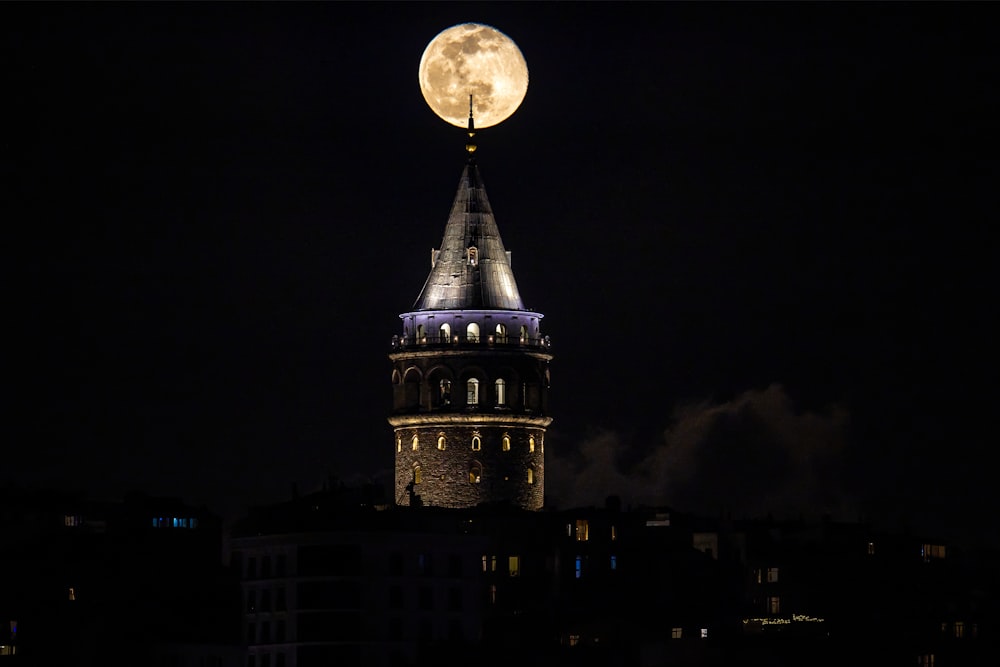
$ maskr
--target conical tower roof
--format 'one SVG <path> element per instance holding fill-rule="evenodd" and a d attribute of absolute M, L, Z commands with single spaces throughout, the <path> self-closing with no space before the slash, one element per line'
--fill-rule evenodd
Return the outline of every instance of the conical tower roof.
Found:
<path fill-rule="evenodd" d="M 414 310 L 490 309 L 503 310 L 525 310 L 512 270 L 509 253 L 505 249 L 478 168 L 473 159 L 469 159 L 463 171 L 440 248 L 432 252 L 432 268 L 421 292 L 414 304 Z"/>

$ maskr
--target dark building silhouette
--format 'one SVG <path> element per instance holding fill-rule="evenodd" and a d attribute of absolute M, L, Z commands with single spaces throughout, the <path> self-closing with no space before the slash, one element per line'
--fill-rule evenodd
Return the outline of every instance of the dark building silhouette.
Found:
<path fill-rule="evenodd" d="M 391 354 L 393 396 L 391 422 L 395 437 L 395 504 L 418 504 L 455 508 L 476 506 L 481 503 L 506 502 L 523 509 L 538 510 L 543 506 L 545 432 L 551 421 L 548 409 L 550 346 L 539 325 L 543 315 L 525 308 L 512 271 L 510 254 L 504 247 L 475 158 L 471 117 L 467 159 L 439 249 L 431 251 L 431 271 L 411 311 L 402 314 L 403 333 L 393 337 Z"/>
<path fill-rule="evenodd" d="M 131 495 L 120 501 L 95 500 L 82 493 L 44 490 L 6 489 L 0 492 L 0 564 L 5 575 L 0 590 L 0 663 L 49 667 L 56 665 L 198 665 L 232 667 L 245 664 L 244 650 L 238 630 L 238 581 L 221 562 L 221 521 L 205 508 L 189 506 L 177 499 Z"/>

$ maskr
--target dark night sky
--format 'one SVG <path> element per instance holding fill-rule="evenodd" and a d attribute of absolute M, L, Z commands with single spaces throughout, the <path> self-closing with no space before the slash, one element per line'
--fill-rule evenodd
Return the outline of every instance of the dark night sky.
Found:
<path fill-rule="evenodd" d="M 8 412 L 1 476 L 14 485 L 69 485 L 112 497 L 134 488 L 206 504 L 226 515 L 319 486 L 327 476 L 383 479 L 392 462 L 388 344 L 427 276 L 429 249 L 438 245 L 463 165 L 463 132 L 434 117 L 420 94 L 415 73 L 424 47 L 438 31 L 466 20 L 492 24 L 515 39 L 532 76 L 527 96 L 513 118 L 480 134 L 479 164 L 526 306 L 542 312 L 554 353 L 547 489 L 553 506 L 603 502 L 607 494 L 705 512 L 861 515 L 949 535 L 996 538 L 997 486 L 991 462 L 993 270 L 1000 51 L 989 29 L 990 3 L 403 4 L 371 3 L 5 3 L 0 9 L 4 58 L 4 205 Z"/>

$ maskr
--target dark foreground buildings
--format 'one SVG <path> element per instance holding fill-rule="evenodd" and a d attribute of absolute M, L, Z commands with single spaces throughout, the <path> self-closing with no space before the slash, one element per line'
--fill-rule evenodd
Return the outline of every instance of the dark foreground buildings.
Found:
<path fill-rule="evenodd" d="M 227 533 L 211 512 L 168 499 L 137 496 L 103 504 L 73 494 L 6 491 L 0 496 L 0 665 L 129 665 L 163 667 L 495 666 L 568 664 L 622 667 L 860 665 L 935 667 L 996 665 L 998 659 L 1000 568 L 999 554 L 907 534 L 879 532 L 864 524 L 692 517 L 666 508 L 624 508 L 612 497 L 605 506 L 558 510 L 543 508 L 550 346 L 539 325 L 542 315 L 524 308 L 476 166 L 470 159 L 463 173 L 441 247 L 433 252 L 430 276 L 392 345 L 392 424 L 396 480 L 388 498 L 380 489 L 352 489 L 333 483 L 323 491 L 251 511 Z"/>

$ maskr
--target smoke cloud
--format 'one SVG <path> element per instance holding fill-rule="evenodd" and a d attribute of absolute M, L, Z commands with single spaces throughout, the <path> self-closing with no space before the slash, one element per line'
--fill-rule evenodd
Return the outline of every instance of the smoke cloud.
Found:
<path fill-rule="evenodd" d="M 798 411 L 782 384 L 773 384 L 762 390 L 750 390 L 725 403 L 704 402 L 676 407 L 659 441 L 629 445 L 620 434 L 604 430 L 584 439 L 573 452 L 550 454 L 546 469 L 546 488 L 550 505 L 561 508 L 602 504 L 608 495 L 618 495 L 624 505 L 668 506 L 678 511 L 709 515 L 725 512 L 735 517 L 809 517 L 823 514 L 851 519 L 857 502 L 845 484 L 845 459 L 849 443 L 850 414 L 836 404 L 821 411 Z"/>

